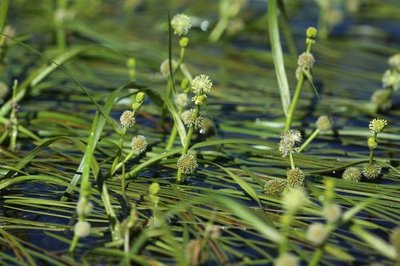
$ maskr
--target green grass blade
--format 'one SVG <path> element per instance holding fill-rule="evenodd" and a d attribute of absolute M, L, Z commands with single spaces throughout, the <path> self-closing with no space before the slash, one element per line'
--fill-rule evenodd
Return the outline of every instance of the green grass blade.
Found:
<path fill-rule="evenodd" d="M 284 61 L 282 49 L 280 40 L 278 22 L 278 15 L 277 0 L 268 0 L 268 24 L 271 46 L 273 58 L 277 79 L 280 92 L 283 109 L 286 116 L 289 110 L 290 102 L 290 92 L 286 73 L 284 65 Z"/>

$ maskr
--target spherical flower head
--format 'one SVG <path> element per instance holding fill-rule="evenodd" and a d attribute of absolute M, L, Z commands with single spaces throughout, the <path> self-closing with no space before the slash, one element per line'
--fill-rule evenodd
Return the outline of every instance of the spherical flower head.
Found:
<path fill-rule="evenodd" d="M 391 245 L 396 249 L 399 254 L 400 250 L 400 228 L 399 226 L 392 230 L 392 231 L 389 238 Z"/>
<path fill-rule="evenodd" d="M 298 143 L 302 141 L 301 133 L 297 130 L 287 130 L 281 134 L 281 138 L 279 146 L 279 150 L 282 155 L 282 157 L 286 157 L 288 154 L 294 150 L 296 143 Z"/>
<path fill-rule="evenodd" d="M 305 188 L 300 187 L 299 188 L 291 189 L 284 193 L 282 199 L 282 203 L 284 208 L 288 211 L 293 213 L 299 210 L 302 206 L 306 204 L 307 200 L 307 195 L 304 189 Z"/>
<path fill-rule="evenodd" d="M 325 240 L 328 234 L 328 232 L 325 225 L 321 223 L 314 223 L 310 225 L 306 233 L 306 238 L 311 242 L 316 245 L 318 245 L 322 244 Z"/>
<path fill-rule="evenodd" d="M 396 54 L 390 57 L 388 60 L 389 65 L 393 68 L 398 69 L 396 70 L 400 71 L 400 53 Z"/>
<path fill-rule="evenodd" d="M 194 155 L 190 154 L 184 154 L 178 159 L 177 163 L 178 169 L 179 169 L 185 174 L 191 174 L 195 171 L 198 166 L 196 157 Z"/>
<path fill-rule="evenodd" d="M 190 22 L 190 17 L 184 14 L 178 14 L 174 16 L 171 21 L 171 26 L 173 29 L 175 34 L 179 36 L 183 36 L 187 34 L 192 25 Z"/>
<path fill-rule="evenodd" d="M 288 170 L 287 175 L 287 183 L 289 187 L 294 188 L 300 187 L 303 186 L 305 176 L 303 172 L 300 168 L 296 167 L 296 168 Z"/>
<path fill-rule="evenodd" d="M 146 151 L 148 144 L 146 139 L 145 136 L 141 135 L 136 135 L 138 136 L 133 137 L 131 141 L 131 147 L 133 151 L 137 154 L 140 154 Z"/>
<path fill-rule="evenodd" d="M 349 167 L 343 172 L 342 177 L 344 180 L 354 182 L 359 182 L 361 179 L 362 174 L 360 170 L 358 168 L 354 167 Z"/>
<path fill-rule="evenodd" d="M 372 180 L 378 178 L 381 173 L 381 168 L 377 163 L 373 162 L 374 163 L 369 163 L 364 167 L 363 171 L 363 175 L 368 179 Z"/>
<path fill-rule="evenodd" d="M 183 108 L 184 108 L 189 104 L 189 100 L 187 94 L 185 93 L 180 93 L 175 96 L 175 103 L 178 107 Z"/>
<path fill-rule="evenodd" d="M 388 88 L 389 87 L 393 88 L 393 90 L 397 91 L 400 87 L 400 75 L 399 71 L 390 70 L 390 69 L 385 71 L 382 77 L 382 84 L 384 88 Z"/>
<path fill-rule="evenodd" d="M 193 92 L 197 95 L 205 94 L 209 93 L 211 89 L 213 84 L 209 77 L 205 75 L 201 74 L 202 75 L 197 76 L 192 80 L 191 85 Z"/>
<path fill-rule="evenodd" d="M 330 130 L 332 127 L 332 121 L 328 116 L 324 115 L 318 118 L 316 122 L 316 126 L 319 130 L 323 131 Z"/>
<path fill-rule="evenodd" d="M 164 77 L 168 77 L 170 74 L 170 70 L 169 59 L 167 59 L 163 61 L 160 66 L 160 71 L 161 73 Z M 173 71 L 175 71 L 177 69 L 178 65 L 177 61 L 176 61 L 172 59 L 171 62 L 171 66 Z"/>
<path fill-rule="evenodd" d="M 135 117 L 134 116 L 134 112 L 127 110 L 123 112 L 120 117 L 120 123 L 122 127 L 127 128 L 133 127 L 136 121 Z"/>
<path fill-rule="evenodd" d="M 193 107 L 192 109 L 186 110 L 181 114 L 181 118 L 184 124 L 188 126 L 194 125 L 196 121 L 197 118 L 196 111 Z"/>
<path fill-rule="evenodd" d="M 372 132 L 377 133 L 378 133 L 382 132 L 387 125 L 387 120 L 383 119 L 374 119 L 370 121 L 369 128 Z"/>
<path fill-rule="evenodd" d="M 370 149 L 371 150 L 372 150 L 376 149 L 377 145 L 377 143 L 375 137 L 369 137 L 367 142 L 368 146 Z"/>
<path fill-rule="evenodd" d="M 80 238 L 82 238 L 87 237 L 90 233 L 90 231 L 91 227 L 89 222 L 85 221 L 79 221 L 75 224 L 74 229 L 74 234 Z"/>
<path fill-rule="evenodd" d="M 301 54 L 300 54 L 297 62 L 299 67 L 302 69 L 308 70 L 312 68 L 315 62 L 314 56 L 310 53 L 309 52 L 305 52 Z"/>
<path fill-rule="evenodd" d="M 2 99 L 6 97 L 9 91 L 9 89 L 8 85 L 3 82 L 0 82 L 0 99 Z"/>
<path fill-rule="evenodd" d="M 280 197 L 283 192 L 286 186 L 286 180 L 280 179 L 273 179 L 268 181 L 267 181 L 264 187 L 264 193 L 270 196 L 275 197 Z"/>
<path fill-rule="evenodd" d="M 323 210 L 323 215 L 328 222 L 333 223 L 337 222 L 340 218 L 342 214 L 342 212 L 341 207 L 337 204 L 328 204 L 330 205 L 326 205 Z"/>
<path fill-rule="evenodd" d="M 276 259 L 274 261 L 274 266 L 298 266 L 300 265 L 298 257 L 295 256 L 295 255 L 288 253 L 287 253 L 280 256 Z"/>
<path fill-rule="evenodd" d="M 76 211 L 79 217 L 80 216 L 89 216 L 93 209 L 93 204 L 85 197 L 80 197 L 80 199 L 79 199 L 76 207 Z"/>
<path fill-rule="evenodd" d="M 392 91 L 389 89 L 378 89 L 380 90 L 376 90 L 371 97 L 371 102 L 376 104 L 377 105 L 379 109 L 384 111 L 390 109 L 392 105 L 392 101 L 391 97 L 392 95 Z"/>

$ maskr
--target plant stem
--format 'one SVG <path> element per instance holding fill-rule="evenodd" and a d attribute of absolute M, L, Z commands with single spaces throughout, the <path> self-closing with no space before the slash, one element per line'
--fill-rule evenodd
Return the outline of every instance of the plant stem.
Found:
<path fill-rule="evenodd" d="M 299 153 L 303 151 L 315 137 L 317 137 L 320 132 L 320 129 L 317 128 L 301 146 L 298 150 Z"/>
<path fill-rule="evenodd" d="M 294 214 L 290 212 L 287 212 L 282 216 L 281 221 L 282 226 L 281 229 L 282 240 L 279 244 L 279 255 L 281 256 L 285 254 L 288 250 L 288 238 L 290 226 L 293 220 L 294 216 Z"/>
<path fill-rule="evenodd" d="M 69 250 L 70 253 L 73 253 L 79 240 L 79 237 L 76 235 L 75 234 L 70 245 Z"/>
<path fill-rule="evenodd" d="M 16 100 L 16 96 L 17 92 L 18 83 L 15 79 L 14 84 L 12 90 L 13 90 L 12 97 L 12 108 L 9 121 L 11 125 L 10 140 L 10 150 L 15 152 L 16 148 L 16 144 L 18 133 L 18 121 L 17 116 L 18 108 L 18 104 Z"/>
<path fill-rule="evenodd" d="M 221 36 L 227 27 L 229 23 L 229 19 L 222 17 L 217 23 L 213 30 L 212 31 L 209 36 L 209 40 L 212 42 L 214 42 L 218 41 Z"/>
<path fill-rule="evenodd" d="M 295 169 L 295 165 L 293 155 L 292 151 L 291 153 L 290 151 L 289 156 L 291 167 L 291 169 Z"/>
<path fill-rule="evenodd" d="M 286 117 L 285 131 L 290 129 L 292 123 L 293 117 L 300 95 L 301 90 L 304 82 L 304 74 L 300 75 L 300 76 L 296 86 L 295 93 L 292 100 L 289 110 L 287 118 Z"/>
<path fill-rule="evenodd" d="M 370 164 L 373 163 L 374 159 L 374 149 L 370 149 L 369 156 L 369 162 Z M 373 137 L 375 142 L 376 142 L 377 138 L 377 133 L 374 133 Z"/>
<path fill-rule="evenodd" d="M 57 4 L 57 8 L 56 12 L 60 12 L 62 14 L 56 14 L 56 16 L 61 16 L 55 18 L 56 22 L 56 30 L 57 44 L 60 51 L 63 52 L 66 50 L 66 32 L 64 26 L 64 21 L 66 13 L 67 0 L 58 0 Z"/>
<path fill-rule="evenodd" d="M 0 6 L 0 31 L 3 32 L 4 30 L 4 26 L 6 25 L 7 17 L 9 6 L 9 0 L 2 0 Z"/>
<path fill-rule="evenodd" d="M 194 130 L 195 125 L 192 123 L 189 128 L 186 140 L 182 149 L 181 155 L 186 155 L 188 151 L 190 144 L 191 140 Z M 181 170 L 182 169 L 178 169 L 176 180 L 177 183 L 180 183 L 184 181 L 183 174 Z M 195 114 L 196 119 L 199 115 L 200 111 L 200 106 L 198 105 L 196 105 Z"/>
<path fill-rule="evenodd" d="M 322 246 L 319 246 L 314 252 L 312 257 L 311 260 L 308 265 L 311 266 L 315 266 L 319 265 L 320 259 L 321 259 L 323 254 L 323 250 Z"/>
<path fill-rule="evenodd" d="M 166 150 L 170 150 L 173 146 L 173 144 L 176 138 L 177 134 L 177 129 L 176 125 L 174 125 L 171 131 L 169 139 L 166 146 Z"/>

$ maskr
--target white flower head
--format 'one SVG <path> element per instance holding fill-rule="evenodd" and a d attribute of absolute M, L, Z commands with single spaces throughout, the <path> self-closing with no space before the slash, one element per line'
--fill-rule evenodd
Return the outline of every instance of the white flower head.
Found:
<path fill-rule="evenodd" d="M 121 126 L 126 128 L 133 127 L 136 121 L 133 112 L 129 110 L 126 110 L 121 114 L 120 119 Z"/>
<path fill-rule="evenodd" d="M 175 96 L 175 103 L 178 107 L 182 108 L 186 107 L 189 103 L 189 101 L 188 97 L 186 93 L 180 93 Z"/>
<path fill-rule="evenodd" d="M 200 74 L 202 75 L 197 76 L 192 80 L 191 84 L 193 92 L 197 95 L 205 94 L 209 93 L 211 89 L 213 84 L 209 77 L 206 75 Z"/>
<path fill-rule="evenodd" d="M 90 231 L 91 227 L 89 222 L 85 221 L 79 221 L 75 224 L 74 229 L 74 234 L 79 237 L 82 238 L 87 237 L 90 233 Z"/>
<path fill-rule="evenodd" d="M 314 223 L 310 225 L 306 233 L 306 238 L 311 242 L 316 245 L 318 245 L 322 244 L 325 240 L 328 234 L 328 232 L 325 225 L 321 223 Z"/>
<path fill-rule="evenodd" d="M 136 135 L 138 136 L 133 137 L 131 141 L 131 147 L 133 151 L 137 154 L 140 154 L 146 151 L 148 144 L 145 136 L 141 135 Z"/>
<path fill-rule="evenodd" d="M 379 133 L 383 131 L 383 129 L 388 125 L 387 120 L 383 119 L 374 119 L 370 121 L 369 128 L 372 132 L 377 133 Z"/>
<path fill-rule="evenodd" d="M 190 17 L 184 14 L 178 14 L 174 16 L 171 21 L 171 25 L 174 31 L 174 33 L 178 35 L 178 36 L 182 36 L 187 34 L 192 25 L 190 22 Z"/>

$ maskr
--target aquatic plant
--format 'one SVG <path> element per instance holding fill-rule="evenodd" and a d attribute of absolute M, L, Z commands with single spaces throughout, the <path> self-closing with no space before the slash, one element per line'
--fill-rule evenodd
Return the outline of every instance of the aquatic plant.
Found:
<path fill-rule="evenodd" d="M 33 6 L 23 0 L 2 0 L 0 4 L 0 157 L 0 264 L 9 265 L 115 265 L 285 265 L 398 264 L 399 250 L 398 149 L 398 122 L 397 75 L 400 69 L 396 35 L 382 25 L 399 21 L 397 1 L 382 1 L 373 5 L 365 1 L 337 1 L 328 8 L 342 11 L 345 16 L 344 27 L 320 24 L 318 30 L 311 25 L 320 17 L 329 14 L 313 3 L 273 0 L 267 2 L 230 0 L 189 2 L 181 1 L 122 1 L 118 4 L 108 1 L 37 1 Z M 324 29 L 330 41 L 324 41 Z"/>

